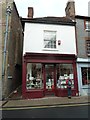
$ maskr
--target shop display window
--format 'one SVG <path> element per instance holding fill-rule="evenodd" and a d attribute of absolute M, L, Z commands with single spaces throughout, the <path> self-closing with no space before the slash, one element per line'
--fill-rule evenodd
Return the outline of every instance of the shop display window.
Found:
<path fill-rule="evenodd" d="M 57 64 L 57 88 L 59 88 L 63 89 L 67 88 L 66 81 L 68 78 L 69 77 L 71 79 L 72 83 L 72 88 L 74 88 L 74 79 L 73 68 L 72 64 Z"/>
<path fill-rule="evenodd" d="M 85 67 L 83 67 L 81 68 L 82 78 L 82 84 L 85 85 L 90 84 L 90 66 L 89 68 Z"/>
<path fill-rule="evenodd" d="M 27 74 L 26 78 L 27 76 L 26 81 L 26 87 L 28 90 L 31 89 L 42 89 L 43 88 L 43 84 L 42 73 L 42 64 L 38 63 L 28 63 L 27 66 Z"/>

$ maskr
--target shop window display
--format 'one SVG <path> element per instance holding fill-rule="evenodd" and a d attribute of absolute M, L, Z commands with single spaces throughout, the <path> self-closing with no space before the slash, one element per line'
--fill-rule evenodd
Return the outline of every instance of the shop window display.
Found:
<path fill-rule="evenodd" d="M 57 88 L 66 89 L 67 88 L 66 81 L 68 78 L 68 76 L 71 80 L 72 82 L 72 88 L 74 88 L 74 79 L 73 68 L 72 64 L 57 64 Z"/>
<path fill-rule="evenodd" d="M 38 63 L 28 63 L 27 66 L 27 74 L 26 87 L 28 90 L 31 89 L 42 89 L 43 88 L 43 84 L 42 73 L 42 64 Z"/>
<path fill-rule="evenodd" d="M 83 67 L 81 68 L 82 78 L 82 84 L 85 85 L 90 84 L 90 67 L 88 68 Z"/>

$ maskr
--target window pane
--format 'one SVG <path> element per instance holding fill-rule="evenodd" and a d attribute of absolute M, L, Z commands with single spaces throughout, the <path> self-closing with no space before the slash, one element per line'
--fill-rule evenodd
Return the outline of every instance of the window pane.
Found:
<path fill-rule="evenodd" d="M 57 88 L 63 88 L 61 89 L 66 88 L 67 88 L 66 83 L 67 78 L 69 77 L 72 81 L 72 88 L 74 88 L 74 79 L 73 68 L 72 64 L 58 64 L 57 67 Z"/>
<path fill-rule="evenodd" d="M 43 88 L 43 84 L 42 73 L 42 64 L 36 63 L 28 63 L 27 66 L 27 74 L 26 87 L 28 89 L 39 89 Z"/>
<path fill-rule="evenodd" d="M 90 68 L 81 67 L 83 68 L 81 68 L 82 78 L 82 84 L 85 85 L 90 84 Z"/>
<path fill-rule="evenodd" d="M 90 40 L 86 40 L 86 50 L 88 56 L 90 53 Z"/>
<path fill-rule="evenodd" d="M 54 31 L 44 31 L 44 48 L 56 48 L 56 32 Z"/>
<path fill-rule="evenodd" d="M 86 29 L 90 30 L 90 21 L 86 21 Z"/>

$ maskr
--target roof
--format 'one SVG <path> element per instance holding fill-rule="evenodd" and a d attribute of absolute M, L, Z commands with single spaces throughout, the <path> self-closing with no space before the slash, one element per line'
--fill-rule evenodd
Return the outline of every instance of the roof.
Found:
<path fill-rule="evenodd" d="M 19 18 L 19 14 L 17 9 L 16 4 L 17 3 L 13 2 L 14 7 Z"/>
<path fill-rule="evenodd" d="M 22 23 L 24 26 L 25 22 L 32 23 L 37 23 L 46 24 L 50 24 L 63 25 L 67 25 L 74 26 L 75 25 L 75 21 L 74 23 L 70 18 L 64 17 L 42 17 L 38 18 L 21 18 Z"/>

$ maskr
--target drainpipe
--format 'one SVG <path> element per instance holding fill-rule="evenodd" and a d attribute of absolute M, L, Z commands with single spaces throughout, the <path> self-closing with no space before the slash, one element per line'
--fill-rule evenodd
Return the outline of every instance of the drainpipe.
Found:
<path fill-rule="evenodd" d="M 5 75 L 5 71 L 6 59 L 6 53 L 7 49 L 6 51 L 7 44 L 8 34 L 8 26 L 9 22 L 8 22 L 10 14 L 11 14 L 11 9 L 9 5 L 6 9 L 6 28 L 5 32 L 4 45 L 3 58 L 2 71 L 2 80 L 3 80 Z"/>

